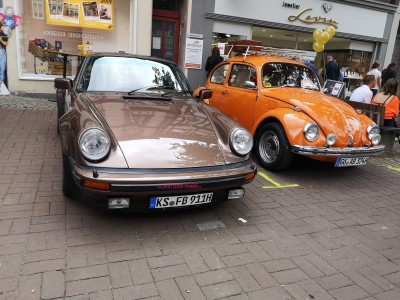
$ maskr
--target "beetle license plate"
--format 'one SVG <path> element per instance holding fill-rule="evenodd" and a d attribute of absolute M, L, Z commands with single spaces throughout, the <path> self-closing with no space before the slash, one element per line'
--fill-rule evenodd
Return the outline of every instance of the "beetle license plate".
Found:
<path fill-rule="evenodd" d="M 155 197 L 150 197 L 150 203 L 149 208 L 152 209 L 161 208 L 176 207 L 196 205 L 206 204 L 211 202 L 214 193 L 202 193 L 204 194 L 184 195 L 177 196 Z"/>
<path fill-rule="evenodd" d="M 369 157 L 359 157 L 357 158 L 338 158 L 335 164 L 335 167 L 341 167 L 354 166 L 363 165 L 367 164 Z"/>

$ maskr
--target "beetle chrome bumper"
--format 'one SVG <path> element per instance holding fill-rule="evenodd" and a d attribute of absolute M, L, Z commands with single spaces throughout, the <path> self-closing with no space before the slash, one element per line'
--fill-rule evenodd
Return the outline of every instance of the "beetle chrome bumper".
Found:
<path fill-rule="evenodd" d="M 321 148 L 310 146 L 305 146 L 294 145 L 292 148 L 292 153 L 310 156 L 320 156 L 343 157 L 360 157 L 367 156 L 378 155 L 384 152 L 385 146 L 381 145 L 369 147 L 356 147 L 336 148 L 332 147 L 328 148 Z"/>

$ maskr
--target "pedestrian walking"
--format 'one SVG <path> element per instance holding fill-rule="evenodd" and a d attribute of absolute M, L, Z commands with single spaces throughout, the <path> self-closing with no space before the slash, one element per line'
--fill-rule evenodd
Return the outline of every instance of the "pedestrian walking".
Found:
<path fill-rule="evenodd" d="M 212 50 L 212 55 L 208 57 L 206 62 L 205 69 L 207 72 L 207 77 L 208 77 L 210 73 L 216 65 L 224 60 L 222 56 L 221 57 L 219 49 L 218 47 L 214 47 Z"/>
<path fill-rule="evenodd" d="M 333 58 L 331 55 L 326 56 L 325 74 L 326 80 L 332 80 L 339 81 L 340 75 L 340 68 L 337 62 Z"/>
<path fill-rule="evenodd" d="M 376 80 L 376 84 L 374 88 L 371 89 L 373 93 L 374 96 L 378 93 L 381 88 L 381 78 L 380 63 L 376 61 L 375 61 L 372 66 L 370 71 L 366 74 L 369 75 L 374 75 Z"/>

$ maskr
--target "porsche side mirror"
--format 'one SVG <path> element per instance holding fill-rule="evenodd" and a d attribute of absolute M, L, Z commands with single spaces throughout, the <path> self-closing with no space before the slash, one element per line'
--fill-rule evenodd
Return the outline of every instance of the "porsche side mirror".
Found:
<path fill-rule="evenodd" d="M 212 90 L 208 89 L 203 89 L 199 91 L 199 98 L 201 101 L 205 101 L 203 100 L 208 99 L 212 97 Z"/>
<path fill-rule="evenodd" d="M 54 85 L 56 89 L 67 90 L 71 90 L 73 86 L 73 82 L 72 79 L 68 78 L 56 78 L 54 82 Z"/>

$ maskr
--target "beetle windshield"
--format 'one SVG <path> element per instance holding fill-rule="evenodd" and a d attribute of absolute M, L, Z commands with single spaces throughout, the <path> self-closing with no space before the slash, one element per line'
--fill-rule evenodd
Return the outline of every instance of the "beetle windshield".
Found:
<path fill-rule="evenodd" d="M 268 63 L 263 66 L 262 73 L 262 82 L 264 87 L 296 87 L 315 90 L 320 90 L 319 82 L 316 76 L 312 70 L 308 67 L 296 64 L 284 63 Z"/>
<path fill-rule="evenodd" d="M 171 62 L 152 60 L 147 58 L 120 56 L 92 56 L 84 65 L 79 75 L 77 87 L 81 91 L 90 91 L 140 93 L 156 93 L 161 94 L 172 91 L 190 93 L 189 84 L 178 66 Z"/>

